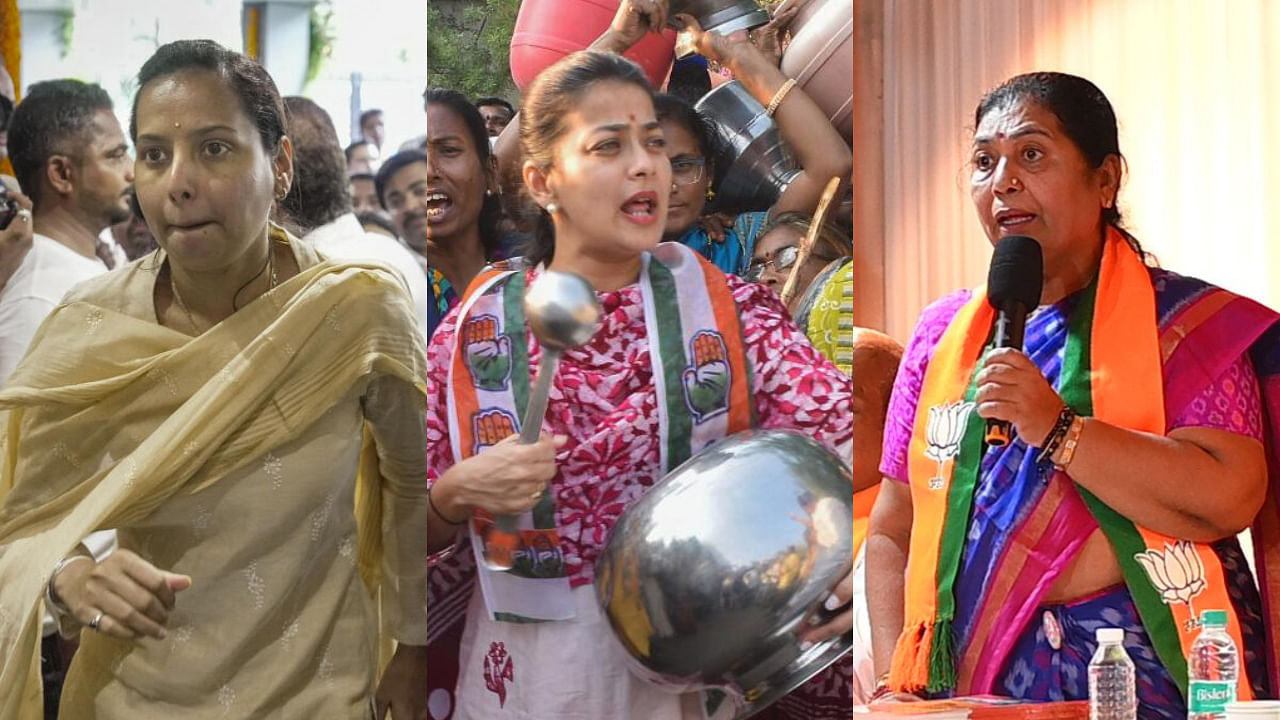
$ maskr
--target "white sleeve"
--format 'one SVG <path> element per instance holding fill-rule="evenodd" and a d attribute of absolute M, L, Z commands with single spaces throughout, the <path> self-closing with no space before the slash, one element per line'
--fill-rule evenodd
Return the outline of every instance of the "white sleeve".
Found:
<path fill-rule="evenodd" d="M 25 296 L 0 305 L 0 384 L 4 383 L 25 355 L 32 339 L 45 318 L 52 312 L 56 304 L 46 299 L 33 296 Z"/>

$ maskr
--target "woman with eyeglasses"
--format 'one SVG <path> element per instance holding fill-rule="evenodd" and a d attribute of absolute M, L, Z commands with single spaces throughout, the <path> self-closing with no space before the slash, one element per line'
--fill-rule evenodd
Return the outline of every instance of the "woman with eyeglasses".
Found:
<path fill-rule="evenodd" d="M 767 220 L 789 211 L 813 214 L 826 184 L 833 177 L 850 178 L 852 167 L 852 153 L 818 106 L 741 32 L 727 37 L 713 32 L 704 32 L 692 16 L 676 15 L 694 41 L 698 53 L 726 68 L 765 108 L 773 108 L 772 116 L 802 169 L 771 207 L 740 214 L 729 228 L 703 215 L 707 203 L 713 196 L 717 170 L 712 161 L 718 142 L 715 126 L 684 100 L 671 94 L 655 94 L 654 103 L 666 142 L 666 153 L 672 164 L 672 184 L 662 240 L 677 241 L 698 251 L 724 272 L 743 276 L 753 256 L 754 246 Z M 589 48 L 622 54 L 641 41 L 646 33 L 663 31 L 669 12 L 668 0 L 622 0 L 609 28 Z M 503 169 L 518 165 L 519 114 L 497 141 L 495 152 Z"/>
<path fill-rule="evenodd" d="M 798 259 L 800 246 L 812 223 L 812 217 L 802 212 L 786 211 L 762 224 L 749 263 L 742 277 L 748 281 L 761 283 L 780 294 Z M 803 329 L 805 324 L 799 322 L 800 310 L 806 306 L 811 309 L 817 295 L 832 279 L 850 268 L 852 245 L 850 239 L 832 224 L 824 222 L 817 235 L 813 249 L 800 268 L 794 293 L 787 303 L 789 310 Z"/>
<path fill-rule="evenodd" d="M 654 100 L 667 144 L 666 151 L 672 164 L 673 180 L 663 239 L 679 241 L 701 253 L 723 271 L 740 275 L 745 274 L 764 224 L 786 212 L 814 213 L 826 183 L 833 177 L 849 178 L 852 166 L 851 152 L 819 107 L 749 40 L 745 32 L 727 36 L 703 31 L 694 18 L 680 14 L 686 30 L 693 35 L 699 53 L 726 68 L 764 106 L 768 108 L 802 169 L 772 207 L 739 215 L 730 228 L 719 229 L 716 223 L 701 222 L 708 201 L 713 198 L 717 171 L 712 160 L 718 141 L 714 125 L 686 102 L 672 95 L 660 95 Z M 618 26 L 620 20 L 646 28 L 662 29 L 663 14 L 646 11 L 626 12 L 625 1 L 613 25 Z M 621 53 L 631 46 L 619 39 L 611 49 Z"/>

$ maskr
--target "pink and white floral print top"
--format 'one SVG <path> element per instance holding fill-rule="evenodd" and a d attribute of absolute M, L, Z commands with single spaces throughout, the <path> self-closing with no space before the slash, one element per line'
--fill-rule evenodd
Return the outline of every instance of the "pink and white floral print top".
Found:
<path fill-rule="evenodd" d="M 570 438 L 556 458 L 559 470 L 550 487 L 557 505 L 557 522 L 573 587 L 592 583 L 594 563 L 609 531 L 624 509 L 660 479 L 659 430 L 656 395 L 639 284 L 598 294 L 603 310 L 602 326 L 589 344 L 565 352 L 552 386 L 544 428 Z M 849 460 L 852 439 L 851 381 L 818 352 L 791 320 L 775 294 L 763 286 L 726 276 L 741 317 L 759 427 L 798 429 Z M 447 376 L 456 330 L 457 308 L 439 325 L 428 349 L 428 478 L 432 484 L 453 465 L 447 413 Z M 530 334 L 528 341 L 531 374 L 537 372 L 541 348 Z"/>

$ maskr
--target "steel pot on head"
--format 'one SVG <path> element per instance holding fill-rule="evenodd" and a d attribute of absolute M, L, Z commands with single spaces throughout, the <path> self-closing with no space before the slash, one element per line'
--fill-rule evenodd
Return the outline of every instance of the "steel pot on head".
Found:
<path fill-rule="evenodd" d="M 693 16 L 704 31 L 714 31 L 726 36 L 740 30 L 749 30 L 767 24 L 770 20 L 770 15 L 753 0 L 671 0 L 669 8 L 670 25 L 679 29 L 678 23 L 673 20 L 676 14 L 685 14 Z"/>
<path fill-rule="evenodd" d="M 724 169 L 713 200 L 709 204 L 709 211 L 734 214 L 746 211 L 767 209 L 775 203 L 789 184 L 800 172 L 790 148 L 785 144 L 776 125 L 763 106 L 736 80 L 716 87 L 697 102 L 695 108 L 715 125 L 720 147 L 715 149 L 713 160 L 716 167 Z"/>
<path fill-rule="evenodd" d="M 802 649 L 797 634 L 812 622 L 822 622 L 833 615 L 822 607 L 834 587 L 852 567 L 852 490 L 848 467 L 831 452 L 799 432 L 755 429 L 728 437 L 679 466 L 621 515 L 596 564 L 596 596 L 635 674 L 673 693 L 712 688 L 724 691 L 736 707 L 734 718 L 750 717 L 832 664 L 851 647 L 848 634 Z"/>

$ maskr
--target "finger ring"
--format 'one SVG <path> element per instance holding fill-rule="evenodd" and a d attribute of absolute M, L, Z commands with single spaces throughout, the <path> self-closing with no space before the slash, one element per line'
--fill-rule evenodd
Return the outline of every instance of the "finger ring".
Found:
<path fill-rule="evenodd" d="M 18 218 L 24 223 L 30 222 L 29 221 L 32 213 L 28 210 L 24 209 L 17 213 Z"/>
<path fill-rule="evenodd" d="M 101 622 L 104 617 L 105 613 L 100 610 L 95 617 L 87 624 L 89 628 L 95 631 L 99 631 L 99 627 Z"/>
<path fill-rule="evenodd" d="M 540 500 L 543 494 L 542 489 L 531 494 L 530 499 L 533 500 Z"/>

